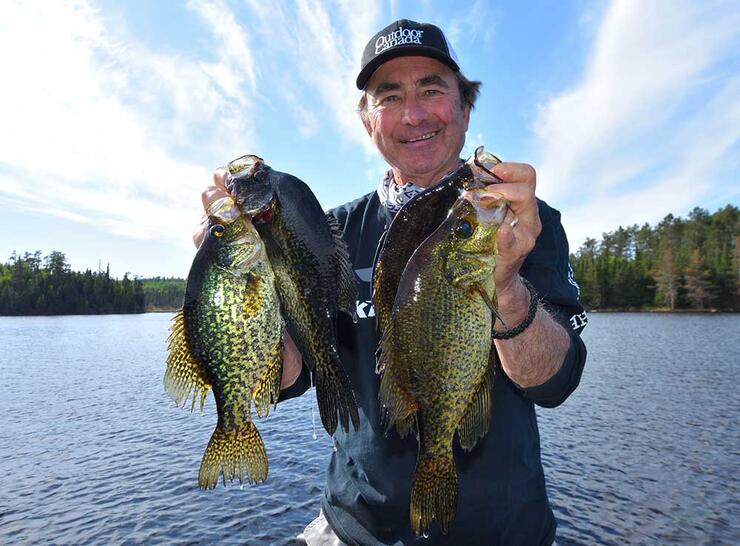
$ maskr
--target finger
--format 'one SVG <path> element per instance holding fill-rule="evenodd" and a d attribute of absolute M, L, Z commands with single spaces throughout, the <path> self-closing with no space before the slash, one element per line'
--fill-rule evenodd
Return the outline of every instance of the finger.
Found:
<path fill-rule="evenodd" d="M 280 389 L 286 388 L 294 383 L 302 371 L 302 357 L 297 347 L 289 334 L 286 330 L 284 334 L 283 363 L 283 369 Z"/>
<path fill-rule="evenodd" d="M 523 183 L 536 188 L 536 170 L 530 165 L 525 163 L 503 162 L 494 166 L 492 170 L 493 174 L 505 182 L 516 183 Z"/>
<path fill-rule="evenodd" d="M 523 219 L 530 218 L 538 214 L 538 208 L 533 186 L 525 183 L 499 183 L 489 185 L 485 187 L 485 191 L 497 196 L 503 197 L 509 204 L 509 208 L 513 210 L 515 214 Z"/>
<path fill-rule="evenodd" d="M 215 170 L 213 174 L 213 180 L 215 186 L 224 190 L 227 191 L 225 184 L 227 174 L 227 170 L 222 167 Z"/>
<path fill-rule="evenodd" d="M 211 204 L 218 199 L 225 197 L 229 197 L 229 193 L 223 187 L 215 186 L 216 185 L 207 187 L 202 193 L 201 197 L 204 210 L 208 211 Z"/>

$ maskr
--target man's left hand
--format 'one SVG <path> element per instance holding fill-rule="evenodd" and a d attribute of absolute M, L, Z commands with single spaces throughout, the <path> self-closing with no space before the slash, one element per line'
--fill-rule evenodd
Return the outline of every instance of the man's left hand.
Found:
<path fill-rule="evenodd" d="M 522 287 L 518 275 L 522 263 L 534 247 L 535 242 L 541 231 L 541 225 L 535 193 L 536 185 L 536 171 L 531 165 L 522 163 L 505 162 L 495 165 L 491 172 L 504 182 L 488 185 L 485 190 L 501 194 L 509 203 L 509 210 L 498 232 L 497 239 L 498 254 L 494 276 L 498 298 L 506 297 L 509 291 L 520 291 Z"/>

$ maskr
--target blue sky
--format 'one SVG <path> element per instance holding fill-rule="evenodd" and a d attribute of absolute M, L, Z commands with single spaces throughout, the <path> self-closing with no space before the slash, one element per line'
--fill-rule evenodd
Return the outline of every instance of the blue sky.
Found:
<path fill-rule="evenodd" d="M 538 171 L 538 194 L 561 211 L 572 249 L 621 225 L 658 221 L 669 211 L 683 216 L 697 204 L 712 211 L 729 203 L 740 204 L 740 5 L 736 2 L 633 1 L 449 2 L 256 1 L 87 1 L 73 2 L 3 2 L 0 6 L 0 65 L 6 80 L 0 88 L 0 261 L 15 251 L 64 251 L 75 270 L 110 263 L 112 274 L 186 276 L 195 250 L 190 239 L 201 215 L 200 196 L 214 168 L 244 153 L 256 153 L 277 169 L 295 174 L 307 182 L 327 209 L 374 190 L 386 167 L 372 147 L 354 111 L 359 92 L 353 87 L 363 46 L 375 32 L 398 17 L 436 23 L 446 31 L 466 76 L 483 81 L 482 93 L 472 117 L 464 154 L 481 144 L 504 159 L 532 163 Z"/>

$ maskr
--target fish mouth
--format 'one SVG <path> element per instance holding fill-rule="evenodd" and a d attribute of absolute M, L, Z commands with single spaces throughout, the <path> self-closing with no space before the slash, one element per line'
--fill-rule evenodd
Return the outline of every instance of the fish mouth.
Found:
<path fill-rule="evenodd" d="M 437 130 L 428 132 L 418 136 L 407 139 L 399 139 L 400 142 L 404 144 L 413 144 L 418 142 L 422 142 L 431 139 L 441 132 L 441 128 Z"/>
<path fill-rule="evenodd" d="M 494 253 L 464 251 L 460 250 L 459 249 L 458 253 L 466 258 L 474 260 L 482 264 L 487 266 L 491 266 L 495 265 L 496 257 Z"/>
<path fill-rule="evenodd" d="M 480 189 L 472 189 L 463 193 L 463 198 L 469 201 L 473 207 L 477 217 L 482 223 L 499 225 L 503 223 L 505 217 L 508 209 L 508 203 L 501 194 Z"/>
<path fill-rule="evenodd" d="M 470 168 L 476 181 L 484 185 L 487 185 L 504 182 L 498 176 L 494 175 L 492 171 L 495 166 L 502 162 L 499 158 L 493 154 L 485 150 L 483 146 L 479 146 L 466 162 Z"/>

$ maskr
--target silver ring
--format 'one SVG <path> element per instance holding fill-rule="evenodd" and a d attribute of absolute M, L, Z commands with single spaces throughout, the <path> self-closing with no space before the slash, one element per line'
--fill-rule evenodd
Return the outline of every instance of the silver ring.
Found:
<path fill-rule="evenodd" d="M 509 224 L 512 229 L 515 228 L 518 223 L 518 217 L 515 217 Z"/>

